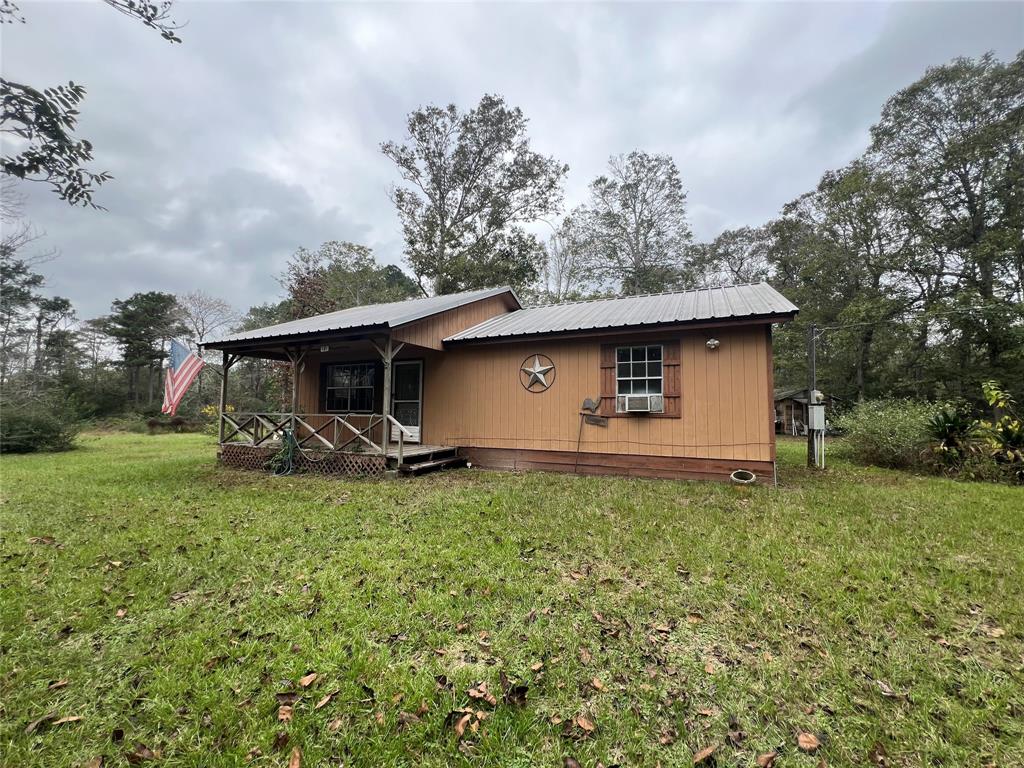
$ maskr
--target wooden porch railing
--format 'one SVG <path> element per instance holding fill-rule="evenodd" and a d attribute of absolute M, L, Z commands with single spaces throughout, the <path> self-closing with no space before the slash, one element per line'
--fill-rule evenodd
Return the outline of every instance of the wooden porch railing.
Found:
<path fill-rule="evenodd" d="M 371 414 L 293 414 L 289 412 L 267 413 L 229 413 L 221 413 L 222 444 L 233 444 L 257 447 L 265 446 L 283 437 L 286 430 L 293 429 L 297 444 L 302 448 L 336 451 L 353 450 L 352 446 L 364 452 L 386 454 L 390 443 L 391 425 L 398 428 L 397 454 L 398 464 L 402 463 L 405 437 L 413 438 L 413 434 L 390 415 Z M 375 439 L 378 429 L 380 434 L 379 440 Z"/>

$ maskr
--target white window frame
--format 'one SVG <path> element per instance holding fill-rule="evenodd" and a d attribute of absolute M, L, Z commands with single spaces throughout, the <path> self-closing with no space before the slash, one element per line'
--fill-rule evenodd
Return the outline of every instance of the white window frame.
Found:
<path fill-rule="evenodd" d="M 638 396 L 650 395 L 655 394 L 664 397 L 664 344 L 632 344 L 615 347 L 615 380 L 616 410 L 620 413 L 624 412 L 620 407 L 621 397 L 635 395 L 632 391 L 627 393 L 621 391 L 620 382 L 631 381 L 658 381 L 658 392 L 634 393 Z M 660 374 L 656 376 L 647 375 L 647 370 L 643 376 L 633 376 L 632 364 L 642 362 L 646 365 L 652 362 L 660 363 Z M 629 376 L 620 375 L 620 365 L 630 365 Z M 644 349 L 643 360 L 634 360 L 634 350 Z M 629 361 L 620 361 L 620 353 L 624 350 L 629 350 Z M 658 349 L 658 357 L 653 360 L 650 356 L 650 349 Z"/>

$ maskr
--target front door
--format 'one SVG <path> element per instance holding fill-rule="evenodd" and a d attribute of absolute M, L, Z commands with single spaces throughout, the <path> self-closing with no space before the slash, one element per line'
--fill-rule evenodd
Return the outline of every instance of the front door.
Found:
<path fill-rule="evenodd" d="M 408 439 L 413 442 L 420 442 L 420 430 L 422 411 L 422 361 L 395 361 L 393 367 L 391 415 L 414 436 Z M 397 442 L 399 434 L 397 427 L 392 426 L 391 440 Z"/>

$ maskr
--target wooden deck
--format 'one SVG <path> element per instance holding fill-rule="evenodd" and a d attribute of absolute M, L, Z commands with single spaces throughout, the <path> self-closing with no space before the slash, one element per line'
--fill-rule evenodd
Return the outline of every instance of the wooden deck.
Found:
<path fill-rule="evenodd" d="M 427 456 L 439 452 L 452 450 L 449 446 L 425 444 L 405 443 L 403 450 L 403 460 L 416 457 Z M 394 444 L 390 444 L 386 454 L 387 458 L 397 458 L 398 454 L 398 446 Z"/>

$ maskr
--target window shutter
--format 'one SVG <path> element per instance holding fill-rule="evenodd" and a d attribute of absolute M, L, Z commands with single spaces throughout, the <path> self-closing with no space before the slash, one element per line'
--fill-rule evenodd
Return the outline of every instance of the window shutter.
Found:
<path fill-rule="evenodd" d="M 600 350 L 600 404 L 598 413 L 603 416 L 615 415 L 616 411 L 615 397 L 616 393 L 616 379 L 615 375 L 616 355 L 616 344 L 602 344 Z"/>
<path fill-rule="evenodd" d="M 663 381 L 664 405 L 664 415 L 679 418 L 681 414 L 681 343 L 677 338 L 663 343 Z"/>

